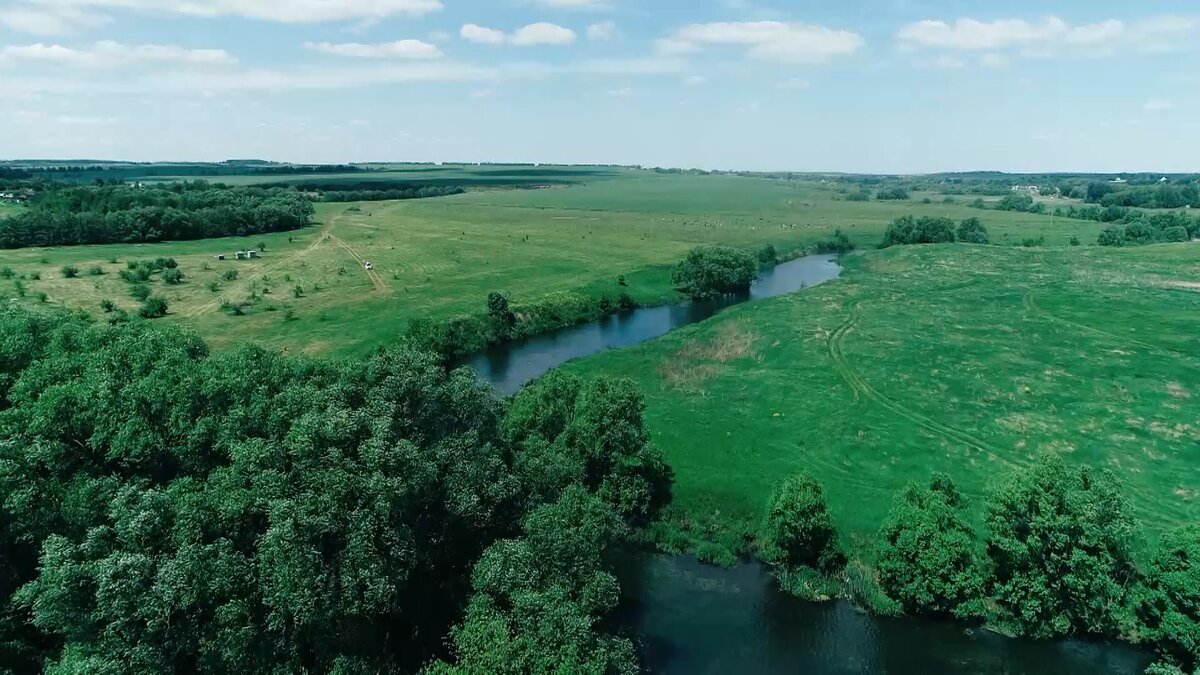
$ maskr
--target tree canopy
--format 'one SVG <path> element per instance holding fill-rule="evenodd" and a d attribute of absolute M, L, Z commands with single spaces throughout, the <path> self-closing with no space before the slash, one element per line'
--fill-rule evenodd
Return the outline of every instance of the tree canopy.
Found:
<path fill-rule="evenodd" d="M 758 268 L 753 257 L 748 253 L 739 249 L 719 246 L 703 246 L 691 250 L 683 261 L 672 271 L 672 282 L 679 291 L 696 300 L 710 299 L 728 294 L 747 291 L 758 275 Z"/>

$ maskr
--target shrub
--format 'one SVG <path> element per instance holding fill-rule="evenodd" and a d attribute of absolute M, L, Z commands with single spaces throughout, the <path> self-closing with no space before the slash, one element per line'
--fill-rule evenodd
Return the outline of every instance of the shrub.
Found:
<path fill-rule="evenodd" d="M 66 278 L 77 278 L 79 275 L 79 270 L 77 266 L 71 265 L 67 265 L 62 267 L 61 271 L 65 279 Z"/>
<path fill-rule="evenodd" d="M 40 272 L 36 271 L 29 273 L 29 279 L 32 280 L 36 281 L 41 279 L 41 277 Z"/>
<path fill-rule="evenodd" d="M 7 279 L 12 279 L 15 275 L 15 271 L 10 267 L 6 266 L 0 269 L 0 277 Z"/>
<path fill-rule="evenodd" d="M 146 284 L 139 283 L 133 285 L 130 289 L 130 293 L 132 297 L 138 300 L 145 300 L 151 295 L 151 288 Z"/>
<path fill-rule="evenodd" d="M 860 190 L 860 191 L 846 195 L 845 200 L 853 202 L 866 202 L 871 200 L 871 192 L 868 190 Z"/>
<path fill-rule="evenodd" d="M 1162 652 L 1179 663 L 1188 673 L 1200 666 L 1200 526 L 1192 524 L 1168 533 L 1164 535 L 1146 572 L 1144 584 L 1137 591 L 1138 599 L 1135 606 L 1140 623 Z"/>
<path fill-rule="evenodd" d="M 837 542 L 837 536 L 832 517 L 828 510 L 823 490 L 818 482 L 808 474 L 801 474 L 784 481 L 776 490 L 769 505 L 763 529 L 763 543 L 764 557 L 769 561 L 786 569 L 792 569 L 803 566 L 829 573 L 841 568 L 846 562 Z"/>
<path fill-rule="evenodd" d="M 896 187 L 879 191 L 875 198 L 878 200 L 899 201 L 908 200 L 910 196 L 907 190 L 902 187 Z"/>
<path fill-rule="evenodd" d="M 763 264 L 774 264 L 778 258 L 776 247 L 772 244 L 768 244 L 759 249 L 757 256 L 759 262 Z"/>
<path fill-rule="evenodd" d="M 1163 230 L 1162 238 L 1164 242 L 1187 242 L 1190 238 L 1187 228 L 1183 226 L 1174 226 Z"/>
<path fill-rule="evenodd" d="M 1039 236 L 1037 237 L 1027 237 L 1022 240 L 1022 247 L 1031 248 L 1043 246 L 1045 242 L 1045 236 Z"/>
<path fill-rule="evenodd" d="M 1101 246 L 1123 246 L 1125 242 L 1124 238 L 1124 234 L 1120 228 L 1114 226 L 1110 226 L 1103 231 L 1099 236 L 1097 244 Z"/>
<path fill-rule="evenodd" d="M 672 272 L 672 282 L 679 291 L 696 300 L 711 299 L 725 294 L 747 291 L 758 275 L 758 268 L 753 259 L 745 251 L 721 246 L 706 246 L 693 249 L 687 256 Z"/>
<path fill-rule="evenodd" d="M 226 281 L 234 281 L 238 279 L 238 271 L 231 269 L 225 271 L 222 275 L 222 279 Z"/>
<path fill-rule="evenodd" d="M 100 305 L 102 309 L 105 313 L 109 313 L 113 312 L 116 308 L 115 302 L 105 299 L 101 301 Z"/>
<path fill-rule="evenodd" d="M 1142 221 L 1138 221 L 1126 225 L 1124 229 L 1124 239 L 1126 243 L 1137 245 L 1143 245 L 1153 243 L 1156 238 L 1156 232 L 1149 224 Z"/>
<path fill-rule="evenodd" d="M 881 530 L 882 541 L 878 559 L 880 583 L 887 594 L 899 602 L 909 614 L 965 618 L 982 614 L 987 577 L 983 562 L 983 550 L 969 522 L 965 499 L 948 476 L 936 473 L 925 487 L 912 482 L 897 499 Z"/>
<path fill-rule="evenodd" d="M 1048 454 L 989 492 L 986 522 L 988 532 L 987 551 L 993 567 L 992 600 L 1016 632 L 1038 638 L 1055 638 L 1074 634 L 1110 636 L 1117 634 L 1126 592 L 1135 575 L 1132 553 L 1136 527 L 1114 474 L 1085 466 L 1069 470 L 1060 455 Z"/>
<path fill-rule="evenodd" d="M 636 308 L 637 304 L 633 297 L 627 293 L 621 293 L 617 300 L 618 308 L 622 311 L 628 311 Z"/>
<path fill-rule="evenodd" d="M 513 328 L 516 322 L 516 316 L 510 309 L 507 297 L 503 294 L 499 292 L 493 292 L 489 294 L 487 304 L 487 312 L 489 319 L 500 335 L 507 335 Z"/>
<path fill-rule="evenodd" d="M 157 296 L 150 296 L 143 301 L 139 309 L 139 316 L 145 319 L 153 319 L 162 317 L 167 314 L 168 304 L 164 298 Z"/>
<path fill-rule="evenodd" d="M 48 303 L 48 294 L 44 292 L 38 292 L 35 296 L 40 303 Z"/>
<path fill-rule="evenodd" d="M 953 221 L 947 218 L 925 216 L 918 219 L 910 215 L 896 219 L 887 229 L 881 247 L 885 248 L 895 245 L 929 244 L 938 243 L 953 243 L 955 239 L 955 227 Z"/>
<path fill-rule="evenodd" d="M 962 221 L 958 227 L 957 232 L 957 239 L 961 242 L 965 243 L 985 245 L 989 243 L 989 234 L 986 228 L 980 220 L 980 219 L 972 217 Z"/>
<path fill-rule="evenodd" d="M 854 250 L 855 246 L 853 242 L 839 228 L 835 230 L 832 239 L 820 241 L 815 245 L 818 253 L 844 253 Z"/>
<path fill-rule="evenodd" d="M 297 285 L 292 288 L 294 298 L 299 298 L 303 297 L 304 293 L 303 286 Z"/>
<path fill-rule="evenodd" d="M 101 276 L 105 273 L 103 268 L 99 266 L 94 266 L 88 269 L 88 274 L 91 276 Z"/>
<path fill-rule="evenodd" d="M 182 283 L 184 276 L 182 272 L 177 268 L 171 268 L 164 271 L 163 276 L 163 281 L 169 285 L 178 285 Z"/>
<path fill-rule="evenodd" d="M 628 285 L 625 275 L 619 275 L 617 279 L 617 285 L 624 287 Z"/>
<path fill-rule="evenodd" d="M 1081 242 L 1077 236 L 1072 236 L 1070 239 L 1070 246 L 1075 247 L 1080 246 Z"/>

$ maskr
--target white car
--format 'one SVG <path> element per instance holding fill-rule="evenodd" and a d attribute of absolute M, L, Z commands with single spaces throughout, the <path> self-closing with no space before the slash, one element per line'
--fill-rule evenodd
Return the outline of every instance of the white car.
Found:
<path fill-rule="evenodd" d="M 366 270 L 373 270 L 373 263 L 370 261 L 364 261 L 363 265 Z"/>

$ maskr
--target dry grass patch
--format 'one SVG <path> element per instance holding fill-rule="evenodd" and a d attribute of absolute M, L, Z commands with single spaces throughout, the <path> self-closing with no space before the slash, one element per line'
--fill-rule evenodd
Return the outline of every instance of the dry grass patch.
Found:
<path fill-rule="evenodd" d="M 664 359 L 658 367 L 659 376 L 666 382 L 677 388 L 687 391 L 698 391 L 702 383 L 716 376 L 721 370 L 720 365 L 739 359 L 758 355 L 754 348 L 758 335 L 745 329 L 741 324 L 728 324 L 721 327 L 713 340 L 690 340 L 675 353 Z"/>
<path fill-rule="evenodd" d="M 1168 382 L 1166 385 L 1166 389 L 1169 395 L 1178 399 L 1190 399 L 1191 395 L 1179 382 Z"/>

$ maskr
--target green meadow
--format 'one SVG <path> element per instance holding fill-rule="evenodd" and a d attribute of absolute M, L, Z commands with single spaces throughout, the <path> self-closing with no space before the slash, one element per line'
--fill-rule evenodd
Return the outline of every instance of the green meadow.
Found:
<path fill-rule="evenodd" d="M 744 305 L 655 341 L 573 362 L 566 368 L 582 375 L 614 375 L 636 379 L 647 397 L 647 424 L 677 475 L 672 521 L 688 538 L 744 549 L 750 542 L 771 492 L 783 477 L 808 470 L 823 484 L 840 527 L 866 551 L 895 494 L 910 480 L 926 480 L 934 470 L 949 473 L 980 508 L 986 486 L 1048 451 L 1061 453 L 1071 462 L 1112 469 L 1121 477 L 1148 540 L 1167 528 L 1200 520 L 1200 350 L 1194 338 L 1200 328 L 1200 251 L 1194 243 L 1119 249 L 1084 247 L 1031 249 L 958 245 L 900 247 L 846 257 L 844 278 L 804 292 Z"/>
<path fill-rule="evenodd" d="M 173 256 L 186 277 L 180 286 L 150 285 L 171 304 L 168 319 L 191 326 L 217 346 L 247 339 L 307 353 L 355 354 L 395 341 L 413 317 L 439 318 L 482 311 L 490 291 L 505 291 L 517 307 L 563 293 L 615 297 L 626 291 L 641 303 L 673 302 L 679 298 L 670 285 L 669 268 L 698 243 L 719 243 L 753 249 L 772 243 L 781 253 L 804 251 L 841 228 L 860 246 L 874 246 L 889 221 L 904 214 L 984 218 L 995 243 L 1016 245 L 1029 236 L 1045 236 L 1047 246 L 1064 246 L 1073 235 L 1091 243 L 1102 228 L 1099 223 L 1058 219 L 1045 215 L 975 210 L 959 201 L 845 202 L 834 186 L 812 179 L 791 181 L 760 178 L 666 174 L 637 170 L 576 167 L 392 167 L 386 171 L 344 175 L 347 180 L 413 174 L 428 182 L 435 173 L 446 180 L 561 181 L 557 186 L 535 189 L 473 188 L 464 194 L 444 198 L 353 204 L 320 204 L 314 224 L 305 230 L 249 238 L 0 251 L 0 266 L 10 267 L 23 280 L 24 296 L 18 297 L 14 282 L 0 282 L 5 294 L 25 302 L 63 306 L 100 315 L 104 299 L 130 311 L 139 305 L 117 273 L 131 260 Z M 266 245 L 259 260 L 233 261 L 234 252 Z M 63 278 L 65 264 L 80 268 L 79 278 Z M 306 175 L 281 177 L 289 181 L 315 179 Z M 231 303 L 243 307 L 240 316 L 227 310 Z M 246 182 L 266 180 L 253 175 Z"/>

